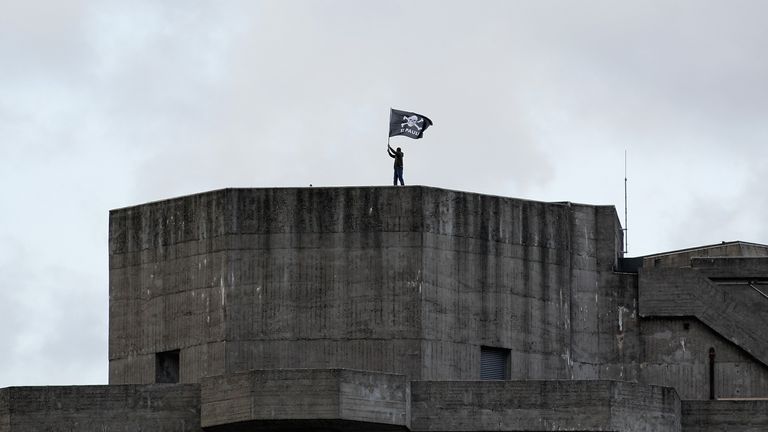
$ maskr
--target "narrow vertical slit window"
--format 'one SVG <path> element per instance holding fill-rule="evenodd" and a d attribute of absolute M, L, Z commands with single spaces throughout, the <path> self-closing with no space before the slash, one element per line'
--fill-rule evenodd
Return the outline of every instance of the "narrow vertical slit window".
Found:
<path fill-rule="evenodd" d="M 716 400 L 715 375 L 715 361 L 716 355 L 715 350 L 712 346 L 709 350 L 709 400 Z"/>
<path fill-rule="evenodd" d="M 509 379 L 510 375 L 509 371 L 510 367 L 509 363 L 510 353 L 509 349 L 489 347 L 482 346 L 481 349 L 480 380 L 505 380 Z"/>
<path fill-rule="evenodd" d="M 179 350 L 174 350 L 158 353 L 156 354 L 155 375 L 155 383 L 179 383 Z"/>

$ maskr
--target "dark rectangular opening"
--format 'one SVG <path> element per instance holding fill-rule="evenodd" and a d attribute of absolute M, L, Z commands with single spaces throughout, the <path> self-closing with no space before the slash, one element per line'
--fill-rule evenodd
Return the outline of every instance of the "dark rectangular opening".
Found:
<path fill-rule="evenodd" d="M 481 354 L 480 377 L 481 380 L 506 380 L 510 378 L 509 368 L 510 349 L 487 347 L 483 346 L 481 349 Z"/>
<path fill-rule="evenodd" d="M 155 378 L 156 383 L 179 383 L 179 350 L 174 350 L 158 353 L 156 353 Z"/>

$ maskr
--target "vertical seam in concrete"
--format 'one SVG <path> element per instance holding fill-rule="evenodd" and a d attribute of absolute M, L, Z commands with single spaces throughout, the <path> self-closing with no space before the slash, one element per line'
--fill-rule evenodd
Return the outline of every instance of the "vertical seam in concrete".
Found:
<path fill-rule="evenodd" d="M 228 271 L 233 272 L 233 265 L 234 267 L 231 239 L 237 231 L 237 218 L 238 220 L 237 203 L 238 189 L 229 189 L 228 194 L 229 208 L 231 212 L 231 234 L 227 234 L 225 229 L 225 236 L 227 236 L 225 243 L 225 259 Z M 224 373 L 230 372 L 229 355 L 227 344 L 229 337 L 229 324 L 227 303 L 228 291 L 225 283 L 224 290 L 222 305 L 223 335 L 223 361 Z M 226 282 L 230 282 L 229 276 Z M 252 405 L 250 410 L 253 411 Z"/>
<path fill-rule="evenodd" d="M 418 346 L 419 372 L 419 377 L 410 377 L 410 380 L 420 380 L 424 375 L 425 364 L 423 356 L 425 335 L 424 329 L 425 317 L 425 311 L 423 282 L 426 271 L 425 253 L 426 209 L 424 187 L 418 187 L 419 201 L 421 205 L 420 236 L 420 241 L 419 250 L 421 263 L 420 268 L 421 273 L 419 282 L 421 285 L 418 301 L 419 314 L 418 333 L 419 342 Z"/>
<path fill-rule="evenodd" d="M 573 352 L 574 348 L 573 343 L 573 334 L 574 330 L 573 319 L 573 308 L 574 304 L 573 299 L 574 283 L 573 279 L 574 277 L 573 258 L 575 252 L 572 245 L 569 246 L 569 260 L 568 295 L 568 339 L 568 351 L 570 358 L 566 360 L 567 373 L 570 375 L 570 379 L 574 379 L 573 364 Z M 575 222 L 574 207 L 570 206 L 568 214 L 569 220 L 569 235 L 571 239 L 575 238 L 574 226 Z"/>
<path fill-rule="evenodd" d="M 11 425 L 11 396 L 12 388 L 4 388 L 0 390 L 0 431 L 10 431 Z"/>
<path fill-rule="evenodd" d="M 601 234 L 600 229 L 601 215 L 597 207 L 593 207 L 594 221 L 594 229 L 596 234 L 595 253 L 598 265 L 596 271 L 596 282 L 595 290 L 598 294 L 601 275 L 603 271 L 600 267 L 601 240 L 600 236 Z M 601 306 L 598 295 L 596 294 L 595 302 L 596 316 L 596 343 L 597 347 L 596 352 L 596 361 L 598 365 L 597 378 L 602 380 L 603 372 L 603 368 L 601 362 L 601 334 L 600 321 Z"/>
<path fill-rule="evenodd" d="M 331 371 L 332 378 L 333 376 L 335 383 L 335 391 L 337 400 L 335 410 L 340 420 L 343 416 L 342 415 L 343 398 L 342 391 L 342 382 L 344 371 L 339 369 L 335 369 Z"/>
<path fill-rule="evenodd" d="M 612 429 L 616 426 L 614 422 L 614 401 L 616 394 L 617 389 L 616 388 L 617 383 L 610 380 L 609 384 L 608 399 L 607 403 L 608 405 L 608 423 Z"/>

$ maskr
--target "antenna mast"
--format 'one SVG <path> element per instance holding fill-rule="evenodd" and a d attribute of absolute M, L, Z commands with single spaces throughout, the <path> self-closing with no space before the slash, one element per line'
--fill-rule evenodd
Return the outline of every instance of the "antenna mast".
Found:
<path fill-rule="evenodd" d="M 624 160 L 625 164 L 624 165 L 624 198 L 625 222 L 623 232 L 624 230 L 624 241 L 625 239 L 624 253 L 628 253 L 628 234 L 627 201 L 627 152 L 625 148 Z"/>

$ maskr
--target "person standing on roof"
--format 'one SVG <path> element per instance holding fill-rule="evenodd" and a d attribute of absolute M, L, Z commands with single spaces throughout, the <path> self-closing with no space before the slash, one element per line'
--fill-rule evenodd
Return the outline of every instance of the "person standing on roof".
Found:
<path fill-rule="evenodd" d="M 388 144 L 388 152 L 389 156 L 395 159 L 394 164 L 394 168 L 393 185 L 396 186 L 399 179 L 401 185 L 404 186 L 403 173 L 403 158 L 404 154 L 399 146 L 395 151 Z"/>

